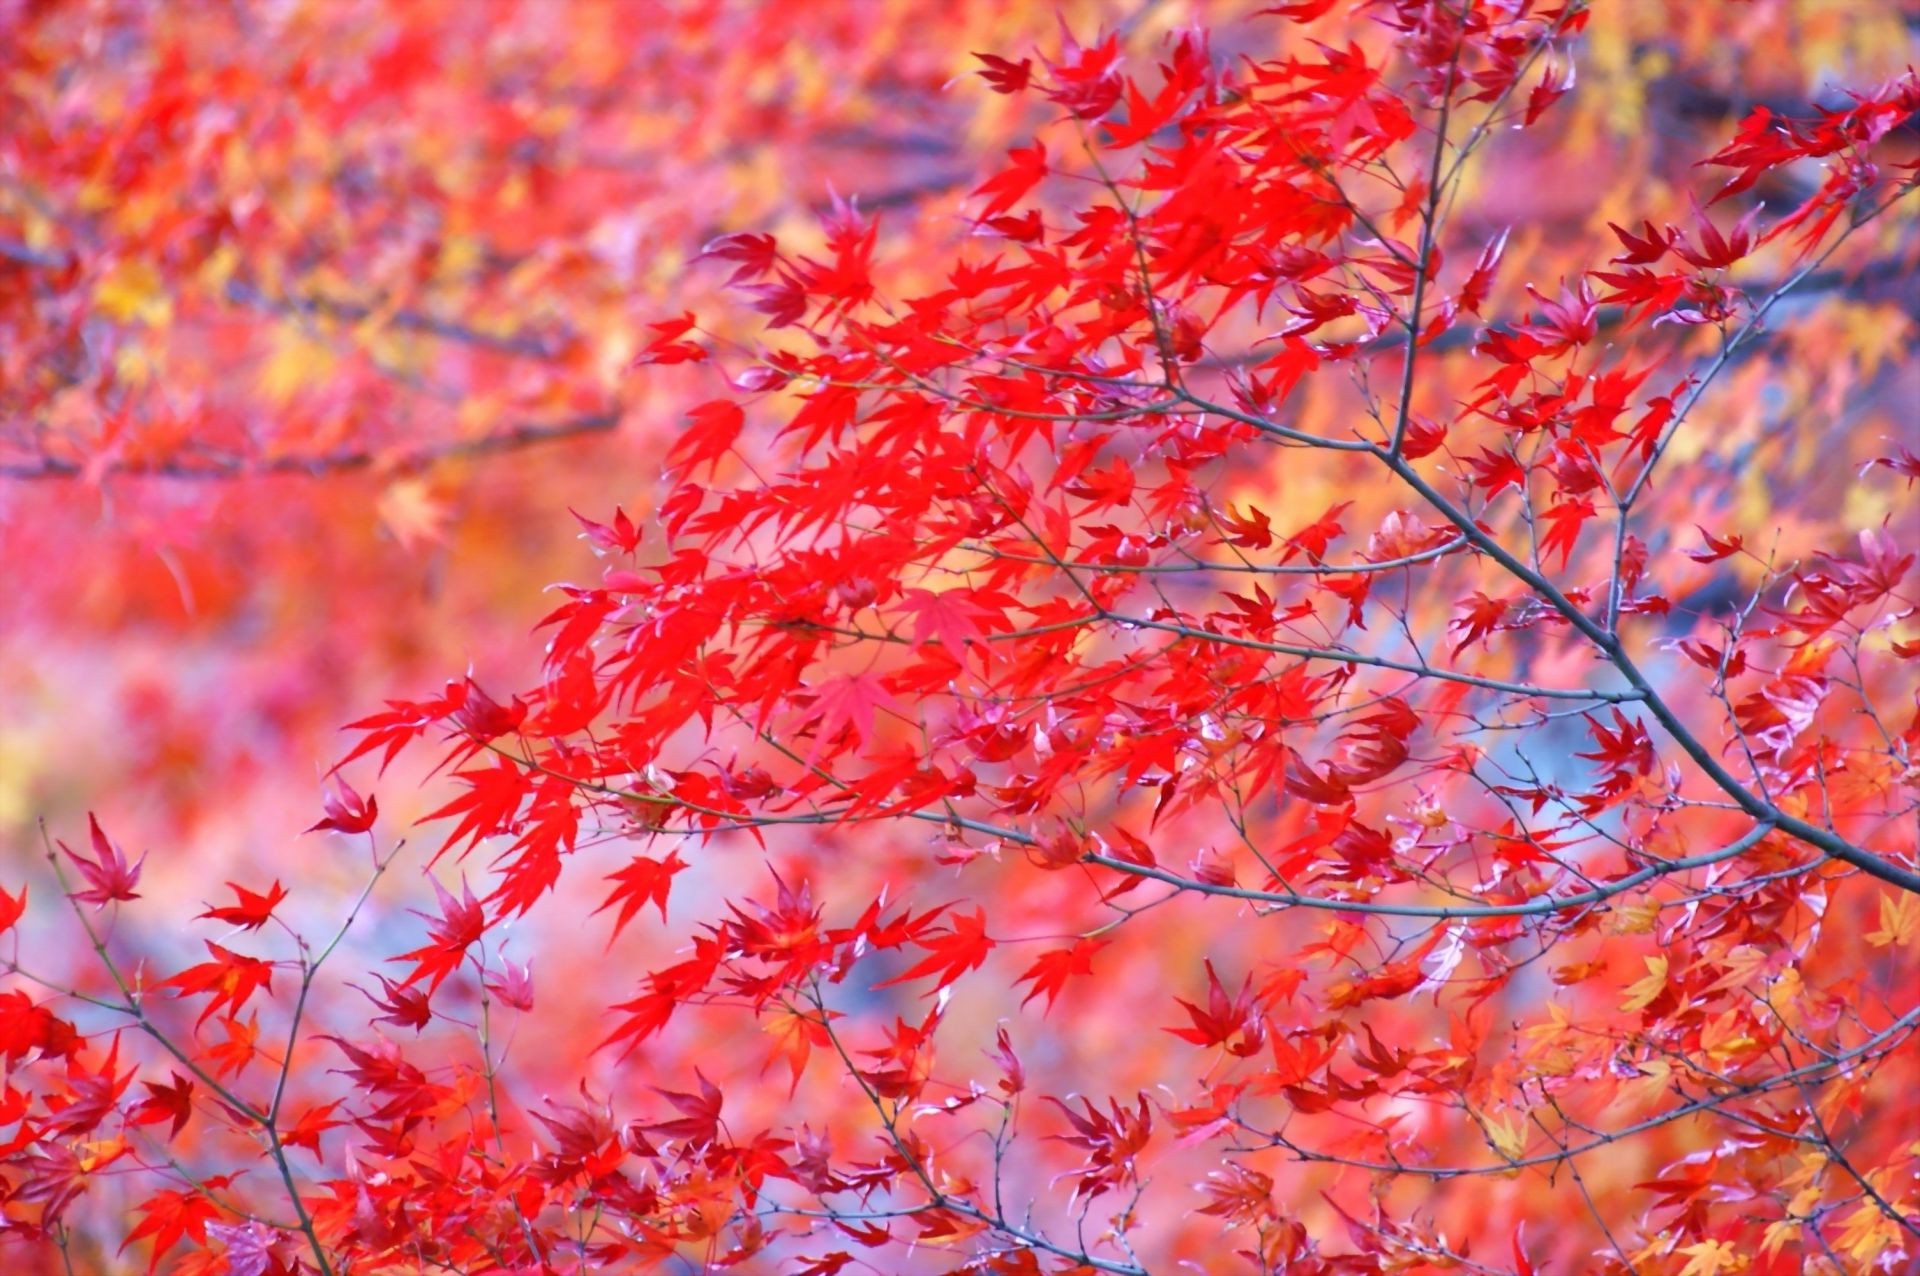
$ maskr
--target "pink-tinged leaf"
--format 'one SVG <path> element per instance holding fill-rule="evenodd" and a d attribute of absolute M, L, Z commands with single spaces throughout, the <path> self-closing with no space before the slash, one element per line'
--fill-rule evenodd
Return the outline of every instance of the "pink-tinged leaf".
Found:
<path fill-rule="evenodd" d="M 433 1013 L 429 995 L 418 988 L 395 982 L 376 972 L 373 977 L 381 984 L 381 991 L 378 995 L 355 984 L 349 985 L 362 993 L 381 1013 L 372 1018 L 372 1023 L 389 1023 L 399 1027 L 411 1029 L 417 1033 L 431 1022 Z"/>
<path fill-rule="evenodd" d="M 90 813 L 89 818 L 91 840 L 95 858 L 88 860 L 61 843 L 61 848 L 89 883 L 89 888 L 71 893 L 70 897 L 79 902 L 92 903 L 97 911 L 112 901 L 130 901 L 141 897 L 134 889 L 138 882 L 146 854 L 129 866 L 118 847 L 109 841 L 95 817 Z"/>
<path fill-rule="evenodd" d="M 463 879 L 461 897 L 457 899 L 435 878 L 429 876 L 438 900 L 441 912 L 438 918 L 414 911 L 429 922 L 429 943 L 390 960 L 416 962 L 415 968 L 405 981 L 409 986 L 427 978 L 429 995 L 462 964 L 467 949 L 484 934 L 487 924 L 482 907 Z"/>
<path fill-rule="evenodd" d="M 205 1228 L 206 1234 L 224 1246 L 229 1276 L 264 1276 L 274 1264 L 273 1246 L 281 1239 L 281 1233 L 258 1222 L 251 1220 L 243 1224 L 231 1225 L 208 1223 Z"/>
<path fill-rule="evenodd" d="M 502 956 L 500 973 L 486 981 L 485 985 L 504 1005 L 524 1013 L 533 1011 L 534 1006 L 534 986 L 532 978 L 532 959 L 521 965 Z"/>
<path fill-rule="evenodd" d="M 637 550 L 643 535 L 643 529 L 636 525 L 621 507 L 616 507 L 614 518 L 611 523 L 602 523 L 589 519 L 573 510 L 568 510 L 583 528 L 582 537 L 588 540 L 597 554 L 617 553 L 631 555 Z"/>
<path fill-rule="evenodd" d="M 742 284 L 746 281 L 762 277 L 773 269 L 778 259 L 778 243 L 771 234 L 743 232 L 720 236 L 708 242 L 695 260 L 716 259 L 738 263 L 736 269 L 727 282 L 729 286 Z M 692 317 L 690 313 L 686 318 L 690 329 Z"/>
<path fill-rule="evenodd" d="M 310 832 L 326 829 L 348 834 L 358 834 L 370 830 L 378 815 L 377 797 L 370 795 L 363 799 L 345 780 L 337 775 L 333 777 L 335 791 L 327 793 L 323 800 L 325 817 L 305 831 Z"/>
<path fill-rule="evenodd" d="M 1547 69 L 1540 84 L 1530 92 L 1522 127 L 1531 127 L 1543 113 L 1569 91 L 1575 84 L 1575 66 L 1570 62 L 1562 76 L 1557 75 L 1551 66 Z"/>
<path fill-rule="evenodd" d="M 1885 456 L 1874 459 L 1869 465 L 1884 467 L 1907 477 L 1907 488 L 1911 488 L 1915 479 L 1920 479 L 1920 457 L 1909 449 L 1902 447 L 1896 456 Z"/>

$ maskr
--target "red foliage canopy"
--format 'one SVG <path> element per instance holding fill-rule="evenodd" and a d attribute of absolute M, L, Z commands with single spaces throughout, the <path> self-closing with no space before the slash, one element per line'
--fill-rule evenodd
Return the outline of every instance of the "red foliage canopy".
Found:
<path fill-rule="evenodd" d="M 539 621 L 538 674 L 511 693 L 472 673 L 358 719 L 315 833 L 373 856 L 360 900 L 323 931 L 288 860 L 195 919 L 233 928 L 163 973 L 126 960 L 144 869 L 94 823 L 91 854 L 47 855 L 106 984 L 15 945 L 0 1006 L 0 1173 L 9 1233 L 73 1261 L 90 1197 L 133 1182 L 125 1241 L 176 1272 L 584 1272 L 589 1269 L 1046 1272 L 1770 1271 L 1892 1269 L 1920 1255 L 1920 1144 L 1907 1114 L 1919 1077 L 1920 787 L 1910 449 L 1766 400 L 1776 363 L 1815 356 L 1866 284 L 1911 262 L 1914 76 L 1787 111 L 1758 105 L 1697 162 L 1679 199 L 1607 211 L 1613 236 L 1548 286 L 1509 277 L 1545 233 L 1489 217 L 1488 166 L 1555 121 L 1592 14 L 1582 4 L 1297 1 L 1226 27 L 1173 32 L 1144 66 L 1113 35 L 979 57 L 979 87 L 1030 108 L 1032 132 L 972 184 L 963 242 L 893 239 L 855 199 L 831 199 L 811 233 L 723 232 L 689 261 L 759 326 L 662 315 L 629 353 L 640 374 L 687 378 L 660 490 L 642 505 L 574 515 L 600 567 Z M 430 896 L 403 939 L 354 929 L 407 849 L 380 808 L 430 772 Z M 72 454 L 64 438 L 14 466 L 22 472 L 243 471 L 256 459 L 222 448 Z M 1583 182 L 1539 145 L 1501 180 Z M 1716 393 L 1756 400 L 1718 435 L 1702 428 Z M 1795 448 L 1835 458 L 1803 471 L 1764 468 Z M 24 900 L 0 892 L 0 931 L 27 925 Z"/>

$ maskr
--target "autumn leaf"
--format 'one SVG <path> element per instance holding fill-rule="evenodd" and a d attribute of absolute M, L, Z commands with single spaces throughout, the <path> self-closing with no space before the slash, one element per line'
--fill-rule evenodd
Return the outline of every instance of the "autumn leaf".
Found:
<path fill-rule="evenodd" d="M 914 942 L 928 955 L 902 973 L 875 986 L 883 988 L 931 976 L 936 979 L 929 995 L 947 987 L 962 975 L 983 965 L 996 942 L 985 933 L 986 917 L 984 910 L 976 908 L 971 915 L 954 914 L 951 923 Z"/>
<path fill-rule="evenodd" d="M 1033 984 L 1021 1004 L 1025 1004 L 1038 996 L 1045 996 L 1044 1012 L 1050 1013 L 1055 1001 L 1070 979 L 1076 976 L 1092 975 L 1092 957 L 1107 945 L 1105 940 L 1082 938 L 1070 947 L 1042 954 L 1018 977 L 1017 982 Z"/>
<path fill-rule="evenodd" d="M 463 879 L 461 896 L 457 899 L 435 878 L 430 877 L 441 910 L 438 918 L 422 913 L 429 923 L 428 944 L 390 959 L 396 961 L 412 961 L 416 966 L 406 981 L 409 986 L 427 979 L 429 996 L 463 963 L 468 948 L 480 938 L 488 925 L 483 910 Z"/>
<path fill-rule="evenodd" d="M 260 929 L 270 920 L 277 905 L 288 896 L 286 890 L 277 879 L 265 893 L 257 893 L 232 882 L 226 883 L 236 896 L 236 902 L 232 905 L 211 907 L 197 916 L 201 919 L 213 919 L 228 923 L 250 931 Z"/>
<path fill-rule="evenodd" d="M 857 745 L 872 739 L 877 712 L 894 709 L 896 703 L 879 678 L 870 672 L 831 678 L 821 683 L 813 696 L 811 705 L 802 718 L 802 725 L 814 725 L 814 739 L 808 761 L 815 760 L 845 736 L 850 736 Z"/>
<path fill-rule="evenodd" d="M 1910 893 L 1881 893 L 1878 902 L 1879 927 L 1865 935 L 1867 942 L 1877 948 L 1913 943 L 1920 935 L 1920 898 Z"/>
<path fill-rule="evenodd" d="M 691 474 L 700 464 L 707 464 L 710 475 L 717 467 L 719 459 L 731 449 L 744 426 L 744 412 L 729 400 L 715 400 L 692 409 L 688 414 L 692 423 L 682 434 L 669 454 L 669 462 Z"/>
<path fill-rule="evenodd" d="M 213 960 L 193 966 L 162 982 L 159 986 L 176 990 L 175 995 L 182 998 L 203 995 L 211 996 L 197 1023 L 204 1023 L 207 1018 L 226 1007 L 226 1018 L 234 1019 L 258 990 L 271 992 L 274 963 L 239 954 L 210 941 L 203 941 Z"/>
<path fill-rule="evenodd" d="M 609 945 L 616 939 L 627 924 L 644 905 L 651 903 L 657 906 L 662 922 L 667 919 L 667 903 L 673 877 L 689 866 L 671 851 L 665 858 L 656 860 L 641 856 L 633 857 L 625 867 L 607 876 L 606 880 L 617 883 L 595 914 L 619 905 Z"/>
<path fill-rule="evenodd" d="M 377 798 L 370 794 L 364 799 L 350 786 L 336 774 L 333 778 L 334 789 L 323 797 L 325 817 L 308 828 L 307 832 L 329 829 L 346 834 L 356 834 L 368 831 L 378 817 Z"/>
<path fill-rule="evenodd" d="M 228 1276 L 265 1276 L 273 1262 L 272 1247 L 281 1239 L 279 1232 L 256 1221 L 249 1220 L 243 1224 L 227 1225 L 209 1222 L 204 1225 L 206 1234 L 223 1245 L 228 1268 Z"/>
<path fill-rule="evenodd" d="M 176 1072 L 171 1074 L 171 1083 L 145 1081 L 141 1083 L 150 1095 L 129 1113 L 129 1120 L 139 1124 L 167 1122 L 171 1125 L 167 1136 L 170 1141 L 181 1133 L 192 1115 L 193 1081 Z"/>
<path fill-rule="evenodd" d="M 1650 956 L 1643 958 L 1647 975 L 1625 988 L 1627 996 L 1620 1006 L 1621 1011 L 1635 1012 L 1644 1010 L 1666 991 L 1668 985 L 1669 961 L 1666 956 Z"/>
<path fill-rule="evenodd" d="M 202 1185 L 207 1191 L 161 1189 L 135 1207 L 142 1217 L 122 1241 L 118 1253 L 137 1241 L 151 1238 L 152 1246 L 147 1271 L 150 1275 L 158 1269 L 161 1259 L 177 1244 L 184 1240 L 203 1246 L 209 1238 L 208 1225 L 224 1215 L 208 1194 L 224 1188 L 232 1181 L 229 1176 L 210 1176 Z"/>
<path fill-rule="evenodd" d="M 133 888 L 138 882 L 146 854 L 129 866 L 117 846 L 109 841 L 96 819 L 90 813 L 89 822 L 94 858 L 90 861 L 60 843 L 61 848 L 90 884 L 87 889 L 71 893 L 71 898 L 82 903 L 92 903 L 97 911 L 114 901 L 130 901 L 141 897 Z"/>

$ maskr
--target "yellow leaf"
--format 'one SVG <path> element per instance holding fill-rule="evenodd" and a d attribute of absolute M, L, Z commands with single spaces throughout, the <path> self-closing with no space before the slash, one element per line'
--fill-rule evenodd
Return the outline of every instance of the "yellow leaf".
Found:
<path fill-rule="evenodd" d="M 81 1171 L 89 1173 L 106 1165 L 117 1159 L 129 1150 L 129 1146 L 124 1139 L 116 1137 L 111 1139 L 83 1141 L 75 1147 Z"/>
<path fill-rule="evenodd" d="M 1546 1023 L 1533 1025 L 1523 1030 L 1523 1035 L 1530 1039 L 1541 1040 L 1549 1044 L 1557 1041 L 1568 1035 L 1571 1029 L 1571 1016 L 1566 1009 L 1556 1002 L 1549 1001 L 1545 1004 L 1550 1019 Z"/>
<path fill-rule="evenodd" d="M 309 337 L 296 326 L 283 325 L 276 337 L 274 348 L 260 374 L 260 389 L 263 395 L 276 404 L 285 405 L 299 391 L 324 381 L 333 371 L 339 358 L 332 348 Z"/>
<path fill-rule="evenodd" d="M 1660 908 L 1658 903 L 1626 905 L 1615 909 L 1611 916 L 1609 928 L 1615 934 L 1643 934 L 1650 933 L 1658 919 Z"/>
<path fill-rule="evenodd" d="M 1621 1088 L 1621 1097 L 1633 1110 L 1643 1110 L 1652 1108 L 1667 1095 L 1672 1077 L 1672 1066 L 1664 1060 L 1648 1060 L 1637 1065 L 1641 1075 L 1638 1079 L 1625 1083 Z"/>
<path fill-rule="evenodd" d="M 1872 1266 L 1883 1252 L 1899 1238 L 1896 1225 L 1878 1203 L 1871 1200 L 1863 1203 L 1843 1221 L 1837 1245 L 1859 1264 L 1861 1271 Z M 1895 1208 L 1904 1211 L 1905 1202 L 1894 1202 Z"/>
<path fill-rule="evenodd" d="M 377 507 L 380 521 L 403 547 L 413 549 L 423 544 L 440 542 L 451 511 L 423 479 L 410 477 L 399 479 L 388 485 L 379 498 Z"/>
<path fill-rule="evenodd" d="M 161 326 L 167 323 L 172 314 L 172 301 L 165 291 L 157 268 L 150 262 L 143 260 L 122 260 L 94 285 L 93 297 L 96 308 L 116 322 L 138 322 L 148 326 Z"/>
<path fill-rule="evenodd" d="M 1751 1052 L 1761 1044 L 1749 1033 L 1747 1020 L 1738 1008 L 1725 1011 L 1703 1027 L 1701 1031 L 1701 1043 L 1716 1066 L 1723 1067 L 1734 1060 Z"/>
<path fill-rule="evenodd" d="M 1486 1117 L 1484 1121 L 1486 1133 L 1496 1149 L 1509 1160 L 1518 1160 L 1526 1150 L 1526 1123 L 1524 1114 L 1513 1114 L 1504 1118 Z"/>
<path fill-rule="evenodd" d="M 1910 893 L 1884 894 L 1879 898 L 1879 915 L 1880 929 L 1867 934 L 1866 939 L 1872 946 L 1879 947 L 1910 943 L 1920 931 L 1920 898 Z"/>
<path fill-rule="evenodd" d="M 1802 1020 L 1805 1003 L 1803 979 L 1797 967 L 1789 966 L 1768 987 L 1766 999 L 1769 1006 L 1789 1028 L 1798 1028 Z"/>
<path fill-rule="evenodd" d="M 1649 974 L 1627 988 L 1628 998 L 1621 1005 L 1621 1010 L 1630 1012 L 1644 1009 L 1664 992 L 1667 985 L 1669 962 L 1665 956 L 1649 956 L 1643 959 Z"/>
<path fill-rule="evenodd" d="M 1767 959 L 1766 954 L 1756 945 L 1740 944 L 1728 951 L 1722 961 L 1725 974 L 1704 989 L 1705 993 L 1724 991 L 1746 983 L 1753 975 L 1764 967 Z"/>
<path fill-rule="evenodd" d="M 1771 1260 L 1794 1236 L 1800 1225 L 1796 1219 L 1790 1218 L 1772 1222 L 1765 1230 L 1759 1252 L 1763 1259 Z"/>
<path fill-rule="evenodd" d="M 1730 1241 L 1706 1240 L 1690 1246 L 1681 1247 L 1679 1252 L 1688 1256 L 1689 1261 L 1681 1270 L 1680 1276 L 1716 1276 L 1723 1272 L 1736 1272 L 1746 1268 L 1748 1260 L 1740 1255 Z"/>

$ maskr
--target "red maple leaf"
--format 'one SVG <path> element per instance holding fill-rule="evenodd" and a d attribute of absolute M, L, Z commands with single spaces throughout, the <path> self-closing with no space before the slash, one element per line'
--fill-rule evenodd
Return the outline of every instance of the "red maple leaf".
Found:
<path fill-rule="evenodd" d="M 1092 975 L 1092 957 L 1108 944 L 1106 940 L 1081 938 L 1069 948 L 1043 953 L 1015 982 L 1032 982 L 1032 987 L 1020 1004 L 1025 1005 L 1037 996 L 1045 996 L 1045 1011 L 1049 1014 L 1058 995 L 1072 977 Z"/>
<path fill-rule="evenodd" d="M 61 848 L 91 885 L 87 889 L 71 893 L 71 899 L 94 904 L 97 911 L 111 901 L 130 901 L 141 897 L 132 887 L 137 886 L 145 855 L 129 866 L 118 847 L 109 841 L 95 817 L 89 813 L 91 841 L 96 856 L 92 861 L 86 859 L 61 843 Z"/>
<path fill-rule="evenodd" d="M 237 897 L 234 905 L 212 907 L 198 915 L 198 919 L 212 919 L 229 923 L 250 931 L 259 929 L 269 921 L 277 905 L 286 898 L 288 893 L 277 879 L 265 894 L 257 893 L 232 882 L 226 883 Z"/>
<path fill-rule="evenodd" d="M 657 906 L 663 923 L 667 917 L 667 905 L 673 877 L 688 867 L 676 852 L 671 852 L 664 859 L 656 860 L 640 856 L 633 857 L 625 867 L 607 876 L 605 880 L 618 883 L 594 914 L 605 911 L 618 903 L 620 907 L 609 943 L 616 939 L 640 908 L 649 903 Z"/>
<path fill-rule="evenodd" d="M 946 927 L 913 941 L 928 954 L 920 961 L 899 975 L 875 986 L 886 987 L 934 975 L 937 980 L 929 995 L 952 984 L 961 974 L 980 968 L 996 942 L 985 933 L 986 917 L 984 910 L 976 908 L 971 916 L 954 914 Z"/>
<path fill-rule="evenodd" d="M 202 1022 L 224 1006 L 229 1008 L 225 1017 L 232 1019 L 243 1009 L 254 993 L 263 989 L 270 992 L 274 963 L 239 954 L 210 941 L 203 941 L 213 959 L 189 968 L 162 982 L 160 987 L 176 989 L 179 997 L 211 995 L 211 999 L 203 1011 L 198 1022 Z"/>

